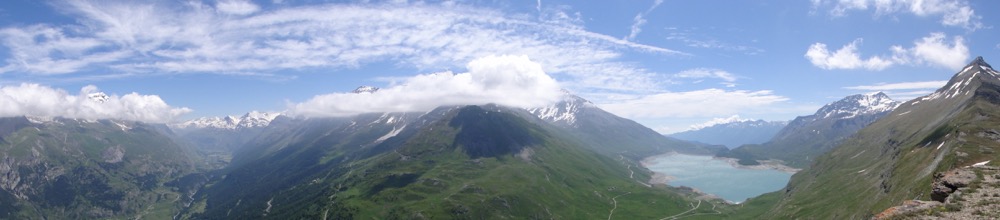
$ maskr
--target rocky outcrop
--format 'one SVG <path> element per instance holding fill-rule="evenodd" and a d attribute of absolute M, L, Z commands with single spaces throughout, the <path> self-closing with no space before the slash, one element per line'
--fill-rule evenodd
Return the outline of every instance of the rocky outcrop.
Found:
<path fill-rule="evenodd" d="M 942 205 L 942 203 L 937 201 L 908 200 L 903 203 L 903 205 L 899 206 L 892 207 L 880 213 L 873 218 L 878 220 L 887 219 L 891 219 L 894 217 L 900 216 L 911 213 L 919 213 Z"/>
<path fill-rule="evenodd" d="M 118 163 L 122 161 L 125 154 L 124 149 L 119 145 L 115 145 L 117 146 L 107 148 L 107 149 L 102 152 L 102 159 L 107 163 Z"/>
<path fill-rule="evenodd" d="M 940 202 L 945 202 L 950 195 L 954 193 L 960 188 L 968 186 L 973 181 L 976 179 L 976 175 L 972 170 L 963 168 L 949 171 L 944 173 L 936 173 L 934 176 L 934 180 L 932 184 L 932 188 L 931 199 Z"/>

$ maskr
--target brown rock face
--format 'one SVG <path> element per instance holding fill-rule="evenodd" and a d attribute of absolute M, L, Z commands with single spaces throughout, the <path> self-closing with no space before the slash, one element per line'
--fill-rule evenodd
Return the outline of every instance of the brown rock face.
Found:
<path fill-rule="evenodd" d="M 976 175 L 973 171 L 965 169 L 957 169 L 943 173 L 936 173 L 934 176 L 934 181 L 932 184 L 932 191 L 931 196 L 932 200 L 940 202 L 945 202 L 948 196 L 955 192 L 959 188 L 968 186 L 972 181 L 976 179 Z"/>

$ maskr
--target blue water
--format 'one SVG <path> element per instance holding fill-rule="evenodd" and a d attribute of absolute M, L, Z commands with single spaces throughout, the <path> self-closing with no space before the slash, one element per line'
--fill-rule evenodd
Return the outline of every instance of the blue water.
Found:
<path fill-rule="evenodd" d="M 749 198 L 781 189 L 788 183 L 792 174 L 775 170 L 758 170 L 732 167 L 727 161 L 713 159 L 711 156 L 701 156 L 678 154 L 662 155 L 650 161 L 647 167 L 651 171 L 674 177 L 666 183 L 671 186 L 685 186 L 697 189 L 703 192 L 715 195 L 731 202 L 742 202 Z"/>

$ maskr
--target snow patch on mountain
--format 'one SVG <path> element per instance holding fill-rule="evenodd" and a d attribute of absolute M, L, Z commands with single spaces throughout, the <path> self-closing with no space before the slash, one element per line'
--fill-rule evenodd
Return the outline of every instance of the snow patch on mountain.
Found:
<path fill-rule="evenodd" d="M 206 128 L 229 129 L 231 130 L 247 128 L 264 127 L 268 125 L 277 117 L 281 115 L 280 113 L 252 111 L 240 116 L 212 117 L 204 117 L 176 124 L 172 124 L 171 127 L 183 129 L 192 128 Z"/>
<path fill-rule="evenodd" d="M 399 128 L 394 127 L 393 130 L 382 136 L 377 139 L 376 142 L 381 142 L 386 140 L 399 134 L 402 130 L 406 128 L 406 125 L 401 126 L 403 127 L 397 127 Z"/>

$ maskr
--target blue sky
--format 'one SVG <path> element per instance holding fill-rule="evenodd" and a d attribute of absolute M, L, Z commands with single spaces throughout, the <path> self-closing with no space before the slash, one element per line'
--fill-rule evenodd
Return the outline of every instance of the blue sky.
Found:
<path fill-rule="evenodd" d="M 607 110 L 666 133 L 681 131 L 714 119 L 733 118 L 784 120 L 811 113 L 824 104 L 852 94 L 883 91 L 900 102 L 930 93 L 977 55 L 991 62 L 1000 58 L 1000 35 L 994 26 L 1000 18 L 987 10 L 1000 8 L 998 1 L 931 0 L 915 1 L 816 0 L 808 1 L 384 1 L 208 0 L 170 1 L 49 1 L 11 0 L 0 3 L 0 84 L 8 90 L 4 95 L 34 97 L 8 91 L 31 91 L 23 83 L 39 84 L 47 93 L 71 97 L 90 84 L 126 103 L 124 96 L 135 92 L 158 105 L 152 110 L 121 104 L 120 109 L 181 120 L 195 117 L 240 114 L 251 110 L 272 111 L 334 112 L 352 108 L 383 109 L 368 102 L 353 102 L 338 95 L 364 84 L 393 89 L 409 98 L 379 99 L 383 103 L 400 106 L 412 100 L 440 100 L 420 94 L 464 94 L 479 90 L 462 87 L 465 77 L 538 77 L 534 64 L 561 87 L 590 100 Z M 25 107 L 0 110 L 0 114 L 31 114 L 57 105 L 26 103 L 44 99 L 21 98 L 12 102 Z M 406 92 L 418 85 L 436 85 L 454 93 Z M 462 100 L 493 100 L 502 103 L 529 97 L 467 96 Z M 517 90 L 522 82 L 511 79 L 498 88 Z M 421 81 L 442 72 L 455 74 L 434 82 Z M 480 64 L 494 62 L 509 66 L 486 65 L 478 70 L 469 69 L 477 59 Z M 531 89 L 550 88 L 545 83 L 528 85 Z M 79 115 L 68 110 L 51 114 Z M 505 73 L 510 67 L 522 72 Z"/>

